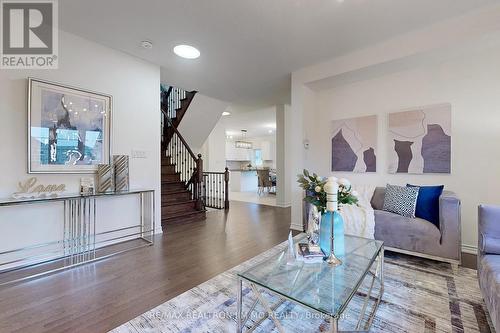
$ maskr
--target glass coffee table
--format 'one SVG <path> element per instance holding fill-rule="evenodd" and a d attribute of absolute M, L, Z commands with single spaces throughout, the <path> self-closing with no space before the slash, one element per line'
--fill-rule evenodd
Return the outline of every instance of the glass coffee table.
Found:
<path fill-rule="evenodd" d="M 330 332 L 338 332 L 338 323 L 347 307 L 357 293 L 363 300 L 355 328 L 349 330 L 369 330 L 383 294 L 384 286 L 383 278 L 384 252 L 383 242 L 380 241 L 345 235 L 344 248 L 336 251 L 337 257 L 342 260 L 342 265 L 335 267 L 330 267 L 326 262 L 314 263 L 305 263 L 289 257 L 288 248 L 243 272 L 238 274 L 237 315 L 237 332 L 253 331 L 267 318 L 271 319 L 279 332 L 285 332 L 276 311 L 285 301 L 290 301 L 330 319 Z M 248 284 L 254 298 L 246 314 L 243 314 L 243 284 Z M 258 303 L 265 309 L 265 315 L 260 317 L 258 321 L 247 324 Z M 294 238 L 294 243 L 308 242 L 304 233 Z M 269 297 L 265 297 L 265 293 L 273 295 L 279 301 L 274 304 L 270 304 Z M 367 316 L 366 312 L 371 300 L 373 303 Z M 371 294 L 378 289 L 377 295 Z"/>

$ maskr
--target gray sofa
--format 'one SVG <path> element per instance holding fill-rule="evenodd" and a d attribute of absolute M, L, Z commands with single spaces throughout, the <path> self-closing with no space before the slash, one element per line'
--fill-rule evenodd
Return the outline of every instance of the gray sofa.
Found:
<path fill-rule="evenodd" d="M 383 207 L 385 194 L 385 188 L 377 187 L 371 201 L 372 206 L 375 211 L 375 239 L 384 241 L 386 249 L 427 258 L 451 263 L 455 269 L 461 262 L 461 203 L 457 196 L 453 193 L 448 191 L 444 191 L 439 200 L 440 222 L 439 230 L 435 225 L 428 221 L 418 218 L 413 219 L 404 217 L 390 212 L 382 211 Z"/>
<path fill-rule="evenodd" d="M 500 330 L 500 206 L 496 206 L 480 205 L 478 211 L 478 246 L 477 269 L 480 288 L 492 321 L 496 330 Z"/>

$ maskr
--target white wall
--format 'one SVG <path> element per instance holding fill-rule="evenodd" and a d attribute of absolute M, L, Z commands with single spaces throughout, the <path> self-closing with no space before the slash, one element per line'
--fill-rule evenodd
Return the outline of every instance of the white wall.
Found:
<path fill-rule="evenodd" d="M 349 117 L 375 114 L 379 114 L 378 163 L 378 172 L 374 174 L 337 173 L 336 175 L 349 177 L 354 183 L 380 185 L 388 183 L 403 184 L 407 182 L 422 184 L 444 184 L 447 189 L 455 191 L 462 200 L 462 232 L 463 250 L 473 251 L 477 245 L 477 205 L 481 203 L 500 203 L 500 178 L 498 172 L 500 165 L 497 143 L 500 139 L 500 39 L 498 21 L 492 19 L 493 15 L 500 16 L 500 7 L 495 10 L 476 13 L 470 16 L 447 22 L 412 33 L 344 57 L 303 69 L 292 75 L 292 127 L 299 134 L 293 139 L 295 147 L 291 154 L 291 170 L 298 171 L 305 166 L 325 176 L 330 175 L 330 120 Z M 452 175 L 391 175 L 387 174 L 386 114 L 406 108 L 448 102 L 452 104 Z M 290 178 L 293 196 L 292 227 L 299 228 L 301 224 L 301 192 L 292 173 Z M 301 146 L 304 139 L 310 140 L 310 149 L 306 150 Z"/>
<path fill-rule="evenodd" d="M 224 172 L 226 165 L 226 146 L 225 144 L 226 140 L 225 127 L 220 120 L 216 125 L 203 145 L 201 151 L 202 156 L 204 163 L 204 170 L 214 172 Z"/>
<path fill-rule="evenodd" d="M 132 189 L 153 189 L 157 192 L 156 211 L 157 231 L 161 233 L 160 208 L 160 164 L 159 157 L 160 145 L 159 100 L 160 68 L 125 54 L 61 31 L 60 42 L 59 69 L 55 70 L 21 71 L 17 70 L 0 70 L 0 157 L 0 198 L 8 197 L 17 190 L 17 183 L 30 177 L 27 173 L 27 77 L 33 77 L 113 95 L 112 126 L 112 154 L 124 154 L 131 155 L 131 150 L 141 150 L 147 152 L 147 159 L 130 159 L 130 184 Z M 25 207 L 7 208 L 0 208 L 0 248 L 5 249 L 44 241 L 57 240 L 62 234 L 62 205 L 54 205 L 46 206 L 34 205 Z M 136 198 L 98 200 L 99 220 L 98 230 L 102 231 L 138 223 L 138 202 Z M 40 182 L 46 184 L 63 183 L 67 184 L 67 193 L 78 193 L 81 175 L 36 175 Z"/>
<path fill-rule="evenodd" d="M 180 124 L 178 130 L 190 146 L 194 153 L 200 152 L 202 146 L 222 116 L 222 113 L 228 108 L 229 103 L 197 93 L 194 98 Z"/>

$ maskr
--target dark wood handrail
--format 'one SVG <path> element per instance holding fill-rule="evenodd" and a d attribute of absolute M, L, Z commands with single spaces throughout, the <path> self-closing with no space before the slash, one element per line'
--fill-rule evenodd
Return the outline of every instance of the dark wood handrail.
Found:
<path fill-rule="evenodd" d="M 163 109 L 161 110 L 170 126 L 168 127 L 170 128 L 175 132 L 185 147 L 188 152 L 195 161 L 199 160 L 198 159 L 198 158 L 191 149 L 190 147 L 175 126 L 173 126 L 171 119 L 167 117 L 166 111 L 164 111 Z"/>

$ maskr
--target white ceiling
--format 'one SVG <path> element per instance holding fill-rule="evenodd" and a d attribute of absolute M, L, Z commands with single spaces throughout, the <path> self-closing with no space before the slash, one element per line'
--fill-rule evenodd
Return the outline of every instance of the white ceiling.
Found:
<path fill-rule="evenodd" d="M 233 136 L 233 139 L 238 139 L 242 138 L 241 129 L 247 130 L 246 137 L 251 138 L 266 136 L 275 135 L 276 125 L 276 109 L 273 107 L 251 111 L 243 111 L 232 109 L 230 109 L 232 115 L 222 117 L 220 121 L 225 129 L 227 135 Z M 272 133 L 268 132 L 272 130 Z"/>
<path fill-rule="evenodd" d="M 305 66 L 311 65 L 422 27 L 498 1 L 492 0 L 256 0 L 61 0 L 60 5 L 61 28 L 65 30 L 150 61 L 161 66 L 163 82 L 198 91 L 206 95 L 231 102 L 255 107 L 290 102 L 290 73 Z M 180 43 L 192 44 L 201 50 L 201 57 L 196 60 L 185 60 L 174 55 L 171 48 Z M 150 40 L 155 44 L 152 50 L 141 49 L 140 44 L 141 40 Z"/>

